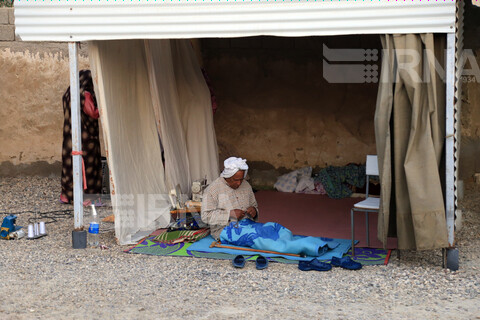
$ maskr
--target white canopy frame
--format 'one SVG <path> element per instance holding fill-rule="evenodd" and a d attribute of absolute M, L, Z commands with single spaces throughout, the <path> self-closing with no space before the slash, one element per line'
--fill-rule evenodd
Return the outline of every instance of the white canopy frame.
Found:
<path fill-rule="evenodd" d="M 356 34 L 417 33 L 447 33 L 446 98 L 446 139 L 445 148 L 446 170 L 446 188 L 445 193 L 448 236 L 447 264 L 458 268 L 458 252 L 448 260 L 448 256 L 455 244 L 454 232 L 456 175 L 455 156 L 456 131 L 455 126 L 455 85 L 458 80 L 458 67 L 456 63 L 456 1 L 440 2 L 413 1 L 409 2 L 396 2 L 384 0 L 373 2 L 354 2 L 345 0 L 334 2 L 317 2 L 304 0 L 288 3 L 278 3 L 266 0 L 261 0 L 257 3 L 236 2 L 220 0 L 215 3 L 206 3 L 183 0 L 176 4 L 156 3 L 141 0 L 136 3 L 131 2 L 117 3 L 102 1 L 88 4 L 66 0 L 54 2 L 34 2 L 27 0 L 16 0 L 15 7 L 16 33 L 24 40 L 33 41 L 69 41 L 70 63 L 70 76 L 72 103 L 72 138 L 73 150 L 81 150 L 80 132 L 79 101 L 75 97 L 79 97 L 78 68 L 78 42 L 90 40 L 197 38 L 210 37 L 240 37 L 262 35 L 285 36 L 314 36 Z M 73 168 L 74 172 L 75 228 L 83 225 L 83 195 L 81 191 L 82 178 L 80 156 L 74 156 Z"/>

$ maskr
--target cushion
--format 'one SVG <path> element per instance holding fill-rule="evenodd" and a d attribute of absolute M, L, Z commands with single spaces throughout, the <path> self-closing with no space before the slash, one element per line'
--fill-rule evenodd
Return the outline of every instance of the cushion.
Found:
<path fill-rule="evenodd" d="M 274 185 L 275 189 L 282 192 L 294 192 L 296 188 L 297 184 L 297 171 L 293 171 L 291 172 L 283 175 L 279 177 Z"/>

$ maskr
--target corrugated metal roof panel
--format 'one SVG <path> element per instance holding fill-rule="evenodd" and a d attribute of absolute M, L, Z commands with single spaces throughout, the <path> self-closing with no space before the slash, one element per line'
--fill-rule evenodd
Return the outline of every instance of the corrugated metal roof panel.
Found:
<path fill-rule="evenodd" d="M 202 0 L 156 1 L 149 0 L 129 1 L 118 1 L 99 0 L 86 2 L 69 0 L 49 1 L 15 0 L 16 33 L 24 40 L 33 41 L 75 41 L 121 39 L 203 38 L 208 37 L 236 37 L 266 35 L 279 36 L 292 36 L 399 33 L 423 33 L 427 32 L 442 33 L 454 32 L 455 16 L 455 0 L 430 2 L 415 0 L 410 2 L 381 0 L 373 1 L 281 1 L 268 0 L 252 1 L 218 0 L 214 2 Z"/>

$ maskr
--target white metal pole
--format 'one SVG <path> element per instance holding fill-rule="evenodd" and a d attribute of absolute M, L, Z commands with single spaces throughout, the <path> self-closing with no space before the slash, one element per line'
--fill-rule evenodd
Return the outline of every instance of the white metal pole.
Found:
<path fill-rule="evenodd" d="M 446 65 L 446 137 L 445 145 L 446 183 L 445 198 L 446 196 L 446 217 L 448 237 L 449 246 L 454 247 L 454 228 L 455 206 L 454 185 L 455 181 L 454 154 L 454 104 L 455 82 L 455 33 L 447 33 L 447 40 Z"/>
<path fill-rule="evenodd" d="M 72 151 L 73 153 L 82 151 L 81 136 L 81 124 L 80 101 L 80 89 L 78 63 L 78 42 L 69 42 L 70 81 L 71 114 Z M 82 161 L 82 155 L 77 154 L 72 156 L 73 170 L 74 208 L 74 226 L 77 230 L 83 226 L 83 184 Z"/>

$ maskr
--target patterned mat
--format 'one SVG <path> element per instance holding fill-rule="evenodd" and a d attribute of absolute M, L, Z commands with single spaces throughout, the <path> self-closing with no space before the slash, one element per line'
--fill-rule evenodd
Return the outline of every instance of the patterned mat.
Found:
<path fill-rule="evenodd" d="M 133 247 L 124 252 L 131 253 L 164 256 L 172 256 L 191 257 L 217 259 L 224 259 L 231 260 L 236 256 L 231 254 L 214 252 L 193 251 L 188 249 L 193 243 L 183 243 L 169 244 L 152 241 L 157 235 L 151 235 L 143 240 Z M 371 248 L 357 248 L 356 246 L 354 260 L 359 262 L 363 265 L 386 265 L 390 256 L 390 250 L 377 249 Z M 274 262 L 294 264 L 298 264 L 298 261 L 288 259 L 281 257 L 268 257 L 267 260 Z M 255 260 L 257 256 L 256 255 L 244 256 L 248 260 Z M 347 254 L 347 255 L 351 255 L 351 249 Z M 330 260 L 320 260 L 326 262 L 330 262 Z"/>

